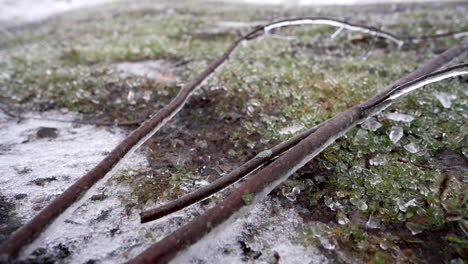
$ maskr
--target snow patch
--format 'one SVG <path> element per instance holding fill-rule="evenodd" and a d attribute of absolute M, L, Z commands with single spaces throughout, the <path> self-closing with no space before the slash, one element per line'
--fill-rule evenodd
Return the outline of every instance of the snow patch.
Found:
<path fill-rule="evenodd" d="M 304 247 L 298 241 L 304 223 L 294 207 L 288 208 L 284 208 L 280 203 L 278 198 L 267 197 L 265 200 L 253 206 L 252 210 L 233 221 L 229 221 L 216 228 L 210 233 L 171 262 L 172 264 L 193 263 L 241 263 L 245 262 L 266 263 L 272 263 L 276 251 L 280 258 L 280 263 L 290 264 L 301 263 L 329 263 L 328 259 L 316 248 L 312 247 Z M 241 243 L 245 244 L 249 249 L 247 254 Z"/>
<path fill-rule="evenodd" d="M 15 26 L 25 23 L 38 21 L 60 13 L 72 10 L 114 1 L 116 0 L 42 0 L 38 1 L 24 0 L 0 0 L 0 30 L 2 27 Z"/>

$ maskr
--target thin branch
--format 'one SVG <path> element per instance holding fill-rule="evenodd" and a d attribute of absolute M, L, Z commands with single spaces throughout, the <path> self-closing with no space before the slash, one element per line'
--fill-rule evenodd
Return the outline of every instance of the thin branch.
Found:
<path fill-rule="evenodd" d="M 265 163 L 273 158 L 278 156 L 292 147 L 312 133 L 315 132 L 320 125 L 314 127 L 302 132 L 295 136 L 277 145 L 270 149 L 262 151 L 259 154 L 228 174 L 218 179 L 209 185 L 201 188 L 180 198 L 179 198 L 157 208 L 140 213 L 141 223 L 150 222 L 187 207 L 220 191 L 251 173 Z"/>
<path fill-rule="evenodd" d="M 390 104 L 408 94 L 400 91 L 412 92 L 413 88 L 428 81 L 437 81 L 441 78 L 445 78 L 460 74 L 468 74 L 467 64 L 462 65 L 463 72 L 453 72 L 454 68 L 432 74 L 430 74 L 441 66 L 438 62 L 443 61 L 447 63 L 464 52 L 468 49 L 468 40 L 467 40 L 443 53 L 419 68 L 414 72 L 400 79 L 395 83 L 364 103 L 351 108 L 331 118 L 313 133 L 293 147 L 283 155 L 261 170 L 220 203 L 178 230 L 153 245 L 129 262 L 133 264 L 150 263 L 166 263 L 173 258 L 182 250 L 193 244 L 213 229 L 217 227 L 230 218 L 235 217 L 250 209 L 248 204 L 243 199 L 244 195 L 254 196 L 254 202 L 261 200 L 275 187 L 287 178 L 348 130 L 376 113 L 381 111 Z M 402 85 L 408 79 L 417 83 Z M 392 95 L 394 99 L 389 100 Z"/>

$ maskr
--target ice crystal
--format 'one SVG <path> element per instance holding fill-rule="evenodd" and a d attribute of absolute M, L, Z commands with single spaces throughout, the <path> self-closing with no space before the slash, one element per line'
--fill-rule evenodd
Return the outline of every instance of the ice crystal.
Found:
<path fill-rule="evenodd" d="M 395 144 L 403 137 L 404 131 L 403 133 L 403 128 L 399 126 L 393 126 L 390 131 L 389 134 L 389 139 Z"/>
<path fill-rule="evenodd" d="M 394 121 L 406 122 L 410 122 L 414 120 L 414 117 L 410 115 L 403 114 L 396 112 L 390 112 L 392 113 L 387 113 L 385 114 L 386 118 L 387 118 Z"/>
<path fill-rule="evenodd" d="M 409 152 L 413 154 L 419 152 L 420 150 L 420 148 L 414 143 L 410 143 L 404 146 L 404 148 Z"/>
<path fill-rule="evenodd" d="M 364 130 L 365 129 L 372 131 L 375 131 L 381 127 L 383 125 L 374 118 L 370 118 L 361 124 L 361 126 Z"/>

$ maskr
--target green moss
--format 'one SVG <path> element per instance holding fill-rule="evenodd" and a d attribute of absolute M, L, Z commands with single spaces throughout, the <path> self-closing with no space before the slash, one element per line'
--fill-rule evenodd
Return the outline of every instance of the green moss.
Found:
<path fill-rule="evenodd" d="M 244 202 L 245 205 L 249 205 L 253 202 L 254 198 L 254 196 L 249 190 L 245 190 L 242 196 L 242 198 Z"/>

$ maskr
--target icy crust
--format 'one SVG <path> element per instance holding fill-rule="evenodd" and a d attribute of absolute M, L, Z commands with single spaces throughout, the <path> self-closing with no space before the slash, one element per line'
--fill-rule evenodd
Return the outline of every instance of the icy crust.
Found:
<path fill-rule="evenodd" d="M 42 120 L 27 119 L 20 122 L 11 119 L 7 119 L 5 115 L 0 114 L 0 193 L 10 198 L 27 196 L 17 201 L 16 215 L 26 221 L 32 218 L 42 208 L 101 160 L 124 136 L 123 130 L 112 128 L 99 128 L 89 125 L 74 126 L 71 122 L 62 122 Z M 38 118 L 43 118 L 65 120 L 72 120 L 77 117 L 72 114 L 66 114 L 58 112 L 30 113 L 26 115 Z M 41 127 L 56 131 L 56 137 L 50 136 L 41 137 L 40 133 Z"/>
<path fill-rule="evenodd" d="M 42 119 L 74 120 L 77 116 L 73 114 L 54 111 L 43 113 L 31 113 L 25 114 L 43 120 L 28 119 L 18 122 L 0 113 L 0 194 L 16 204 L 15 216 L 25 223 L 62 192 L 94 166 L 125 137 L 125 132 L 119 128 L 100 128 L 90 125 L 74 125 L 70 122 L 47 121 Z M 90 259 L 112 258 L 115 251 L 124 247 L 128 241 L 138 241 L 139 232 L 137 214 L 133 214 L 129 217 L 122 217 L 124 209 L 121 200 L 129 191 L 117 186 L 106 187 L 101 180 L 96 190 L 91 190 L 88 196 L 102 195 L 100 199 L 90 199 L 78 201 L 77 208 L 64 219 L 59 219 L 52 225 L 30 246 L 23 253 L 21 259 L 29 258 L 32 251 L 43 247 L 47 254 L 52 254 L 59 247 L 68 249 L 72 263 L 82 263 Z M 121 167 L 137 169 L 148 166 L 144 154 L 135 153 Z M 40 128 L 53 128 L 56 133 L 40 138 Z M 115 263 L 115 258 L 107 263 Z"/>
<path fill-rule="evenodd" d="M 300 229 L 304 224 L 302 219 L 297 212 L 297 207 L 284 208 L 278 198 L 267 197 L 265 200 L 253 206 L 252 210 L 234 221 L 229 221 L 216 229 L 171 262 L 171 264 L 202 263 L 275 263 L 275 255 L 279 256 L 279 263 L 293 264 L 298 263 L 329 263 L 329 260 L 314 247 L 305 247 L 298 242 L 302 233 Z"/>

